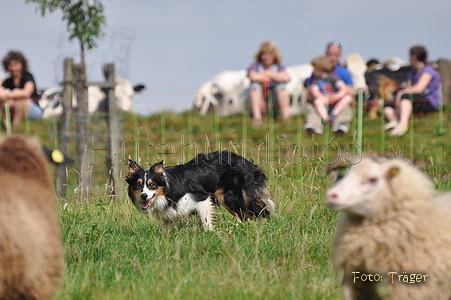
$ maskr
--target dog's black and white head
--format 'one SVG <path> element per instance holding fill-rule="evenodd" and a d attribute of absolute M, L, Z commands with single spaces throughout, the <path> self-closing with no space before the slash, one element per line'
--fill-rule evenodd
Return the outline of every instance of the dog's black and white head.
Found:
<path fill-rule="evenodd" d="M 163 202 L 157 200 L 164 200 L 164 205 L 166 204 L 165 197 L 165 191 L 166 183 L 163 170 L 163 161 L 155 164 L 148 169 L 144 169 L 133 160 L 129 160 L 129 172 L 126 178 L 126 180 L 129 186 L 128 189 L 129 197 L 137 209 L 139 211 L 145 214 L 148 213 L 148 209 L 158 204 L 155 202 Z"/>

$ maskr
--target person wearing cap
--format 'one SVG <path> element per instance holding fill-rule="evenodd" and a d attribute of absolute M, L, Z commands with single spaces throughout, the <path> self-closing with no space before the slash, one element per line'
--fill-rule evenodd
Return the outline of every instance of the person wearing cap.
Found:
<path fill-rule="evenodd" d="M 346 84 L 348 94 L 352 96 L 353 92 L 353 79 L 351 73 L 343 66 L 338 63 L 342 55 L 342 46 L 337 40 L 326 44 L 326 52 L 325 54 L 329 59 L 333 66 L 333 73 Z M 352 106 L 351 104 L 340 112 L 332 121 L 332 131 L 337 135 L 349 133 L 350 124 L 354 116 Z M 306 120 L 304 127 L 308 134 L 321 134 L 324 132 L 323 127 L 323 121 L 317 109 L 310 103 L 307 104 Z M 308 88 L 308 102 L 312 102 L 312 95 L 310 87 L 314 79 L 314 74 L 305 81 Z M 333 107 L 328 108 L 333 110 Z"/>

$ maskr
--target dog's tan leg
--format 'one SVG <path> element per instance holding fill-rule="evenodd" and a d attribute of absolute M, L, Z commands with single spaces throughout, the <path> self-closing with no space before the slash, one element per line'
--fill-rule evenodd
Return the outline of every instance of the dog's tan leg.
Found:
<path fill-rule="evenodd" d="M 380 99 L 378 99 L 376 104 L 371 108 L 369 112 L 369 116 L 371 120 L 377 120 L 379 117 L 378 113 L 382 111 L 383 103 Z"/>

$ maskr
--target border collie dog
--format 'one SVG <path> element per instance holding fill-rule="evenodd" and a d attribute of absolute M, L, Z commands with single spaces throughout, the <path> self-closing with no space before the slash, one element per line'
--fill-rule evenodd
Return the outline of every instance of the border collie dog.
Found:
<path fill-rule="evenodd" d="M 162 222 L 164 230 L 168 230 L 174 220 L 193 213 L 197 213 L 201 220 L 205 230 L 214 230 L 213 218 L 215 206 L 221 205 L 237 218 L 240 223 L 248 219 L 260 218 L 269 219 L 271 213 L 274 209 L 274 202 L 268 198 L 268 192 L 266 184 L 267 178 L 263 171 L 257 166 L 243 157 L 228 151 L 205 154 L 200 154 L 187 163 L 173 166 L 163 167 L 163 161 L 152 165 L 149 169 L 144 169 L 133 160 L 129 160 L 129 172 L 127 178 L 129 196 L 138 211 L 157 216 Z"/>

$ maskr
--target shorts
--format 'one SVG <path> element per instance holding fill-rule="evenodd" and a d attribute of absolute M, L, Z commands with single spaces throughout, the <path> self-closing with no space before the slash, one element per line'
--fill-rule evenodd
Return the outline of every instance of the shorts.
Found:
<path fill-rule="evenodd" d="M 278 82 L 273 86 L 271 88 L 272 90 L 277 91 L 286 89 L 286 83 L 282 82 Z M 259 82 L 251 82 L 249 89 L 250 90 L 262 90 L 262 84 Z"/>
<path fill-rule="evenodd" d="M 434 107 L 428 99 L 422 94 L 403 94 L 401 99 L 413 100 L 413 112 L 416 113 L 427 113 L 436 112 L 439 110 L 438 109 Z"/>
<path fill-rule="evenodd" d="M 386 107 L 390 107 L 394 109 L 395 107 L 395 102 L 393 101 L 384 101 L 383 107 L 385 108 Z"/>
<path fill-rule="evenodd" d="M 35 120 L 42 119 L 42 110 L 40 106 L 34 101 L 30 100 L 32 104 L 28 112 L 28 116 L 30 120 Z"/>

